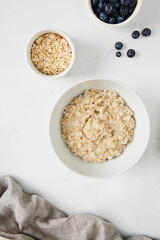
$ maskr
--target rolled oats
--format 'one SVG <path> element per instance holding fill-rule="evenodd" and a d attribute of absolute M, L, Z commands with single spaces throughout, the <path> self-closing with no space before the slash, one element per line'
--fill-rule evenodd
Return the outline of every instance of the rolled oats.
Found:
<path fill-rule="evenodd" d="M 48 33 L 42 35 L 35 40 L 31 48 L 31 59 L 35 67 L 41 72 L 47 75 L 57 75 L 66 70 L 66 69 L 69 65 L 71 61 L 72 55 L 72 51 L 70 46 L 67 40 L 63 37 L 57 34 L 53 33 Z"/>

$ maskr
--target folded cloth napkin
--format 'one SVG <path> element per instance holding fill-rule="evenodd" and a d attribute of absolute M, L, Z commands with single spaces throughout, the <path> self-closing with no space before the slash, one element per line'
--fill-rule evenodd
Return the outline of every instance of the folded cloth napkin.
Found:
<path fill-rule="evenodd" d="M 15 182 L 12 178 L 8 177 L 0 177 L 0 240 L 2 239 L 31 240 L 35 239 L 44 240 L 122 240 L 121 236 L 112 224 L 97 217 L 92 215 L 81 215 L 79 214 L 67 217 L 64 213 L 57 209 L 51 204 L 38 195 L 29 195 L 23 192 L 21 186 Z M 150 238 L 139 236 L 135 237 L 131 237 L 125 240 L 149 240 Z"/>

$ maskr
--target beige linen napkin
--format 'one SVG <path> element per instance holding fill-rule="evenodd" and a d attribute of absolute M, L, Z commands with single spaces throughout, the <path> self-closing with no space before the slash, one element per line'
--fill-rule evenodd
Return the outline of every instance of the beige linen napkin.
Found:
<path fill-rule="evenodd" d="M 45 240 L 122 240 L 122 238 L 112 224 L 99 218 L 95 216 L 89 215 L 75 215 L 67 217 L 67 216 L 47 201 L 37 195 L 29 195 L 23 192 L 21 187 L 12 178 L 8 177 L 0 177 L 0 239 L 32 240 L 34 239 Z M 140 236 L 136 237 L 129 238 L 126 240 L 149 240 L 149 238 Z"/>

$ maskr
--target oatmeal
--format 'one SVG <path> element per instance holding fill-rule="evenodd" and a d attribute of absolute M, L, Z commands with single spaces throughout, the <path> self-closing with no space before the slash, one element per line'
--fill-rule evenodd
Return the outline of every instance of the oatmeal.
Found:
<path fill-rule="evenodd" d="M 66 69 L 69 65 L 71 61 L 72 55 L 72 51 L 70 46 L 66 39 L 59 35 L 54 33 L 48 33 L 42 35 L 35 40 L 31 48 L 31 59 L 35 67 L 41 72 L 47 75 L 56 75 L 66 70 Z"/>
<path fill-rule="evenodd" d="M 117 92 L 110 90 L 98 90 L 92 89 L 86 91 L 72 100 L 69 105 L 65 106 L 63 116 L 61 120 L 62 134 L 62 138 L 67 144 L 70 151 L 76 155 L 80 157 L 85 161 L 93 163 L 101 163 L 120 155 L 126 147 L 128 142 L 131 142 L 133 137 L 135 125 L 136 125 L 133 112 L 125 103 L 123 99 L 119 96 Z"/>

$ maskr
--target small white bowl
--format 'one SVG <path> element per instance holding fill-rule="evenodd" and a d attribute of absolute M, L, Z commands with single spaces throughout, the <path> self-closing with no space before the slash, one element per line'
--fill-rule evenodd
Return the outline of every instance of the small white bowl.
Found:
<path fill-rule="evenodd" d="M 90 11 L 92 15 L 96 21 L 105 26 L 110 27 L 118 27 L 126 25 L 128 23 L 136 16 L 140 9 L 142 4 L 142 0 L 137 0 L 137 4 L 134 11 L 129 18 L 124 21 L 124 22 L 116 24 L 112 24 L 106 23 L 102 21 L 97 17 L 92 8 L 91 1 L 92 0 L 88 0 L 88 3 Z"/>
<path fill-rule="evenodd" d="M 49 130 L 50 138 L 52 146 L 56 154 L 63 163 L 70 169 L 79 174 L 90 177 L 99 178 L 108 178 L 120 174 L 124 172 L 130 168 L 140 159 L 146 148 L 149 139 L 150 131 L 150 124 L 148 114 L 146 109 L 143 103 L 139 97 L 130 89 L 122 83 L 110 80 L 100 79 L 95 79 L 91 80 L 86 80 L 74 85 L 65 92 L 59 99 L 55 105 L 52 111 L 50 119 Z M 108 89 L 117 91 L 120 95 L 126 102 L 129 107 L 134 111 L 134 115 L 136 120 L 136 127 L 134 131 L 134 137 L 131 143 L 129 143 L 124 151 L 120 156 L 108 161 L 104 163 L 97 164 L 84 162 L 82 159 L 76 156 L 68 150 L 67 146 L 61 137 L 61 126 L 60 121 L 62 117 L 64 107 L 74 98 L 78 95 L 83 93 L 86 90 L 91 88 L 96 89 Z"/>
<path fill-rule="evenodd" d="M 26 56 L 30 67 L 37 73 L 41 76 L 46 77 L 51 79 L 55 79 L 60 78 L 66 75 L 71 69 L 72 68 L 75 61 L 75 49 L 73 43 L 69 37 L 62 31 L 58 29 L 46 29 L 48 30 L 43 30 L 38 32 L 29 40 L 26 51 Z M 57 75 L 48 75 L 41 72 L 35 67 L 31 59 L 31 48 L 35 40 L 40 36 L 47 33 L 55 33 L 65 38 L 68 42 L 72 50 L 72 56 L 71 61 L 69 65 L 66 70 Z"/>

